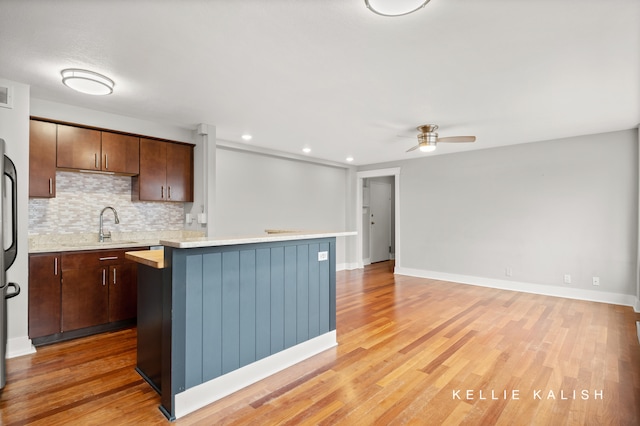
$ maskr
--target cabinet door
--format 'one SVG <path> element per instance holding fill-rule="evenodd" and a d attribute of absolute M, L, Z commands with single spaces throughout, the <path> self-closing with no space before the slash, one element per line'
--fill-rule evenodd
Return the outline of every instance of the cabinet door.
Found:
<path fill-rule="evenodd" d="M 31 339 L 61 332 L 61 293 L 60 270 L 60 260 L 58 256 L 48 254 L 46 255 L 29 255 L 29 262 L 28 323 L 28 334 Z"/>
<path fill-rule="evenodd" d="M 101 163 L 103 171 L 108 171 L 116 173 L 135 174 L 139 174 L 139 138 L 137 137 L 107 132 L 102 132 L 102 146 L 101 144 L 102 159 Z"/>
<path fill-rule="evenodd" d="M 63 270 L 62 291 L 62 332 L 108 323 L 108 267 L 90 269 L 68 269 Z"/>
<path fill-rule="evenodd" d="M 169 143 L 167 145 L 166 164 L 167 200 L 189 202 L 193 201 L 193 192 L 192 187 L 193 175 L 193 148 L 188 145 Z"/>
<path fill-rule="evenodd" d="M 166 150 L 167 143 L 164 142 L 140 138 L 140 167 L 138 181 L 138 191 L 140 200 L 151 201 L 164 201 L 166 198 Z"/>
<path fill-rule="evenodd" d="M 137 314 L 137 264 L 130 262 L 109 267 L 109 321 L 112 322 L 135 318 Z"/>
<path fill-rule="evenodd" d="M 42 197 L 51 198 L 55 197 L 56 148 L 56 124 L 52 123 L 30 120 L 30 127 L 29 158 L 29 197 Z"/>
<path fill-rule="evenodd" d="M 61 168 L 91 170 L 101 170 L 101 131 L 63 125 L 57 125 L 57 167 Z"/>

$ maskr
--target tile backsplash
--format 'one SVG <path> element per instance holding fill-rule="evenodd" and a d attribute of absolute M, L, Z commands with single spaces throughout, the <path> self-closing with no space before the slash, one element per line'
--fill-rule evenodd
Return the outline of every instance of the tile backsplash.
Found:
<path fill-rule="evenodd" d="M 29 199 L 29 227 L 28 231 L 30 235 L 43 234 L 98 233 L 100 211 L 107 206 L 113 206 L 117 211 L 121 223 L 115 225 L 113 213 L 109 210 L 104 213 L 104 230 L 117 232 L 164 231 L 184 229 L 184 204 L 171 202 L 140 202 L 131 200 L 131 177 L 89 173 L 57 171 L 56 176 L 56 197 L 51 199 Z"/>

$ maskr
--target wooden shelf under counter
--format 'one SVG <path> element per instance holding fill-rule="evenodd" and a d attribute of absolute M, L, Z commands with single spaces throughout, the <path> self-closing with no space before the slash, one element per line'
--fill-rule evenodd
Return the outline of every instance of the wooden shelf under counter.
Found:
<path fill-rule="evenodd" d="M 157 250 L 146 250 L 127 252 L 125 254 L 125 258 L 135 262 L 149 266 L 156 269 L 164 269 L 164 250 L 159 249 Z"/>

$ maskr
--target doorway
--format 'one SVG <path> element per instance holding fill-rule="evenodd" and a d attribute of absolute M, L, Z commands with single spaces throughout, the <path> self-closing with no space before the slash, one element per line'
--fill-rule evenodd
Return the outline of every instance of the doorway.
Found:
<path fill-rule="evenodd" d="M 383 261 L 390 260 L 392 255 L 392 222 L 391 218 L 392 208 L 392 184 L 393 177 L 390 177 L 391 182 L 383 180 L 385 178 L 374 178 L 368 179 L 369 197 L 369 252 L 370 263 L 374 263 Z"/>
<path fill-rule="evenodd" d="M 387 252 L 387 259 L 391 258 L 395 259 L 395 267 L 401 267 L 400 222 L 400 167 L 357 172 L 356 217 L 357 234 L 356 239 L 356 253 L 357 267 L 362 268 L 367 264 L 371 263 L 371 219 L 370 215 L 371 201 L 371 183 L 374 178 L 382 178 L 374 180 L 388 182 L 391 188 L 390 227 L 390 244 L 380 245 L 379 250 Z M 374 210 L 375 220 L 378 217 Z M 389 251 L 388 245 L 392 245 Z"/>

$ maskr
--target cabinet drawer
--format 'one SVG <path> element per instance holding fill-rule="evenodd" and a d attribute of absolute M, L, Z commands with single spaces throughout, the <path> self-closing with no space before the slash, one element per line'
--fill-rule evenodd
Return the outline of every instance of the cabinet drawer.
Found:
<path fill-rule="evenodd" d="M 132 251 L 148 249 L 145 247 L 141 247 L 139 248 L 134 248 L 111 250 L 106 250 L 88 251 L 64 253 L 61 260 L 62 266 L 62 270 L 85 269 L 99 268 L 104 266 L 108 266 L 118 264 L 129 263 L 130 261 L 125 258 L 125 251 Z"/>

